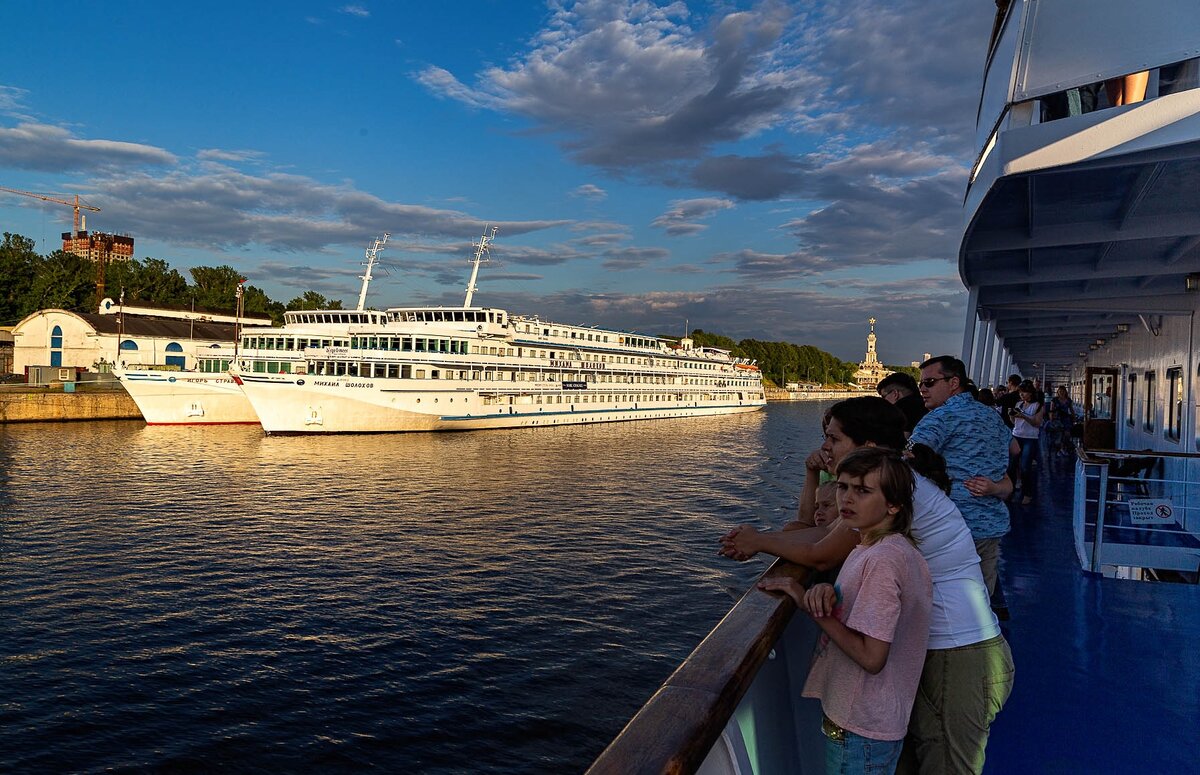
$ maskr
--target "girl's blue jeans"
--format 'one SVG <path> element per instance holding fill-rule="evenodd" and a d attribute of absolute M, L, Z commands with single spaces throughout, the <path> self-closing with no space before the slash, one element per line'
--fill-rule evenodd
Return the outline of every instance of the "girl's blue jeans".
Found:
<path fill-rule="evenodd" d="M 838 740 L 826 737 L 825 743 L 826 765 L 826 775 L 850 775 L 869 774 L 890 775 L 895 772 L 904 740 L 890 741 L 883 741 L 866 738 L 848 731 L 843 731 Z"/>

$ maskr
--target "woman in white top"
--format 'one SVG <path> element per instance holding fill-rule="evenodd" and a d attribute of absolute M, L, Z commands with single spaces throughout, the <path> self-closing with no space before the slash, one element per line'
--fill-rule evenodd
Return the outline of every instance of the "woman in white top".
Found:
<path fill-rule="evenodd" d="M 1037 495 L 1037 477 L 1033 467 L 1038 455 L 1040 430 L 1045 416 L 1044 404 L 1039 400 L 1040 393 L 1029 380 L 1020 383 L 1019 390 L 1020 402 L 1009 412 L 1013 423 L 1012 435 L 1020 447 L 1019 460 L 1023 499 L 1022 505 L 1029 505 Z"/>

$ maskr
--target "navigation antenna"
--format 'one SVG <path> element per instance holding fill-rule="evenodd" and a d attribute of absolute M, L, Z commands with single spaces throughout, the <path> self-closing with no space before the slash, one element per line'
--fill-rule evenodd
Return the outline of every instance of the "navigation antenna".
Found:
<path fill-rule="evenodd" d="M 369 284 L 372 278 L 372 270 L 377 261 L 377 257 L 380 251 L 384 249 L 385 244 L 390 236 L 390 233 L 385 232 L 382 238 L 375 239 L 372 245 L 366 251 L 366 269 L 365 274 L 359 277 L 362 282 L 360 293 L 357 304 L 356 310 L 363 311 Z"/>
<path fill-rule="evenodd" d="M 470 308 L 474 293 L 477 289 L 476 281 L 480 264 L 490 261 L 490 245 L 496 234 L 498 227 L 491 227 L 491 235 L 487 233 L 487 226 L 485 225 L 484 233 L 477 243 L 472 243 L 475 248 L 474 256 L 472 260 L 473 266 L 465 297 L 464 308 Z"/>

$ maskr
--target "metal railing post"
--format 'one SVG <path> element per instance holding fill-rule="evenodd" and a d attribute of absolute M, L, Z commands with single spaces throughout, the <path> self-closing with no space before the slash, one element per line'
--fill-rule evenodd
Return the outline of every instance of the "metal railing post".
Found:
<path fill-rule="evenodd" d="M 1107 501 L 1107 489 L 1109 474 L 1109 467 L 1105 465 L 1100 468 L 1099 483 L 1099 492 L 1096 525 L 1092 549 L 1091 566 L 1092 572 L 1099 573 L 1101 568 L 1100 557 L 1103 540 L 1103 530 Z"/>

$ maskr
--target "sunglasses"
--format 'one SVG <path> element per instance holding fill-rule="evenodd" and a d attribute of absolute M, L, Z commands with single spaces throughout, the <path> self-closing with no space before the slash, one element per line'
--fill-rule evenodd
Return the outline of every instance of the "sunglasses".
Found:
<path fill-rule="evenodd" d="M 943 376 L 941 377 L 933 377 L 920 380 L 918 383 L 921 387 L 928 389 L 933 387 L 936 382 L 943 380 L 947 381 L 954 378 L 952 375 L 951 377 Z"/>

